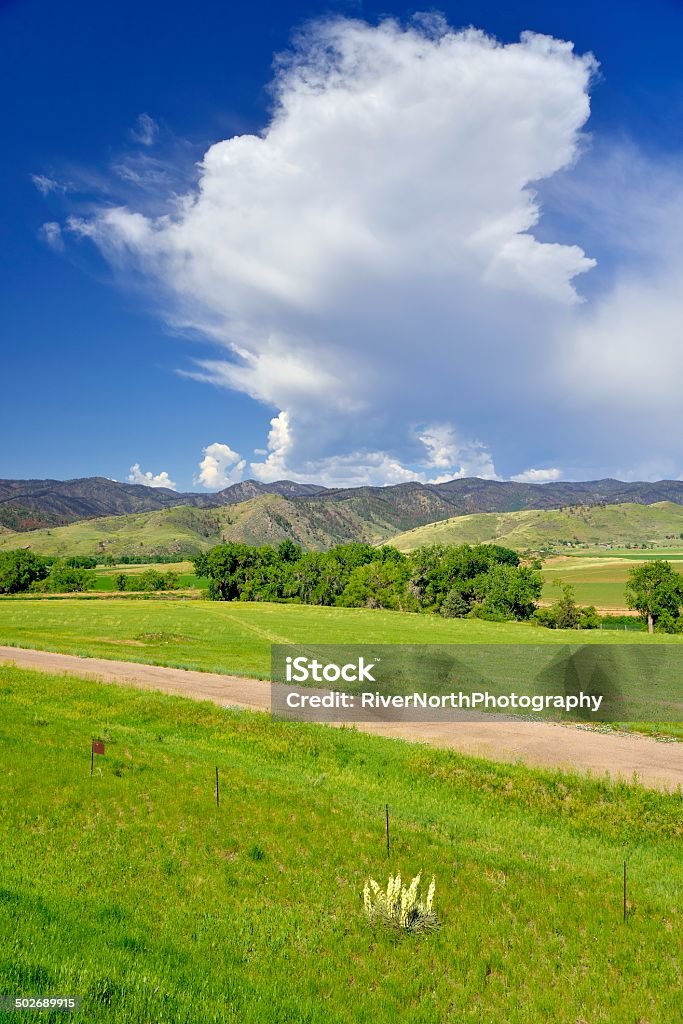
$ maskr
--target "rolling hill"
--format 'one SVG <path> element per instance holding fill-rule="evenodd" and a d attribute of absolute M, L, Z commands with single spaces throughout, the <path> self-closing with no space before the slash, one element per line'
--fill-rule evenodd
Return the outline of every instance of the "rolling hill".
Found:
<path fill-rule="evenodd" d="M 379 504 L 362 504 L 363 516 L 352 500 L 330 504 L 292 501 L 278 495 L 266 494 L 237 504 L 205 509 L 181 506 L 149 512 L 89 519 L 54 528 L 21 533 L 0 531 L 0 550 L 23 547 L 48 555 L 94 554 L 116 556 L 169 554 L 188 556 L 227 540 L 253 544 L 278 543 L 288 537 L 307 549 L 322 550 L 344 541 L 361 540 L 375 544 L 405 526 L 407 512 L 389 516 L 390 511 Z"/>
<path fill-rule="evenodd" d="M 660 502 L 649 506 L 631 503 L 592 507 L 582 506 L 551 510 L 527 510 L 518 512 L 473 514 L 451 518 L 407 531 L 391 538 L 388 542 L 404 551 L 435 543 L 454 544 L 484 542 L 496 542 L 520 551 L 538 552 L 571 550 L 577 546 L 623 546 L 649 544 L 671 546 L 673 537 L 683 546 L 683 507 L 673 502 Z"/>

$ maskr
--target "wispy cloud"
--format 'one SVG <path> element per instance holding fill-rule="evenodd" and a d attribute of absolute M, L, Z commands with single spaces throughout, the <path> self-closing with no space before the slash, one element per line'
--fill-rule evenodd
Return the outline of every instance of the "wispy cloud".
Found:
<path fill-rule="evenodd" d="M 43 196 L 47 196 L 52 192 L 58 193 L 67 191 L 67 186 L 53 178 L 40 174 L 31 174 L 31 180 L 35 187 Z"/>
<path fill-rule="evenodd" d="M 155 120 L 148 114 L 144 112 L 138 116 L 135 126 L 131 131 L 131 135 L 134 140 L 145 146 L 152 146 L 156 140 L 159 132 L 159 127 Z"/>
<path fill-rule="evenodd" d="M 56 251 L 63 251 L 64 247 L 64 243 L 60 224 L 57 222 L 46 222 L 41 226 L 40 235 L 44 242 L 51 248 Z"/>

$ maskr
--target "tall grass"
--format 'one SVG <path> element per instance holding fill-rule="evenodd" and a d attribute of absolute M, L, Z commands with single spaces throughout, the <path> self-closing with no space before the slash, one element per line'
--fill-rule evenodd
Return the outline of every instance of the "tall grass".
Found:
<path fill-rule="evenodd" d="M 74 1019 L 105 1024 L 193 1024 L 405 1021 L 414 1024 L 440 1021 L 515 1024 L 642 1021 L 670 1024 L 680 1016 L 683 873 L 681 797 L 515 766 L 494 765 L 459 755 L 319 726 L 271 723 L 268 717 L 70 678 L 4 668 L 0 670 L 0 801 L 4 835 L 0 850 L 0 992 L 82 994 L 85 1008 Z M 409 877 L 418 870 L 435 877 L 442 929 L 418 942 L 367 929 L 360 892 L 367 877 L 386 877 L 387 869 Z M 629 923 L 621 923 L 621 869 L 626 857 L 630 866 Z M 387 866 L 383 809 L 388 799 L 392 808 L 392 858 Z M 107 751 L 90 778 L 91 738 L 103 739 Z M 215 765 L 221 769 L 221 807 L 214 797 Z"/>

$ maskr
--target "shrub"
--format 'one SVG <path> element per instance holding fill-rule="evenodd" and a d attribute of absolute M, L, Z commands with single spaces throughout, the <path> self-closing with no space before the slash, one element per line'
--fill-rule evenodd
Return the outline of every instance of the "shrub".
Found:
<path fill-rule="evenodd" d="M 52 593 L 69 593 L 84 592 L 91 588 L 94 582 L 93 574 L 87 570 L 78 568 L 71 568 L 61 561 L 55 561 L 45 578 L 32 583 L 30 589 L 34 591 Z"/>
<path fill-rule="evenodd" d="M 115 578 L 116 589 L 135 592 L 142 591 L 157 591 L 178 589 L 179 583 L 179 575 L 171 570 L 164 574 L 151 569 L 139 574 L 129 574 L 119 573 Z"/>
<path fill-rule="evenodd" d="M 582 629 L 599 629 L 601 624 L 601 619 L 594 605 L 581 608 L 580 614 L 579 627 Z"/>
<path fill-rule="evenodd" d="M 552 608 L 537 608 L 532 617 L 532 620 L 535 624 L 549 628 L 556 628 L 557 626 L 555 614 Z"/>
<path fill-rule="evenodd" d="M 364 909 L 369 920 L 373 923 L 378 922 L 386 926 L 397 930 L 415 933 L 435 930 L 440 925 L 433 909 L 433 902 L 435 891 L 435 881 L 433 877 L 425 899 L 421 899 L 420 886 L 421 872 L 412 879 L 408 887 L 402 885 L 400 874 L 389 877 L 386 890 L 382 890 L 377 882 L 371 878 L 366 882 L 363 892 Z"/>
<path fill-rule="evenodd" d="M 440 613 L 443 617 L 452 618 L 461 618 L 467 616 L 470 610 L 470 606 L 466 598 L 458 588 L 452 588 L 446 595 L 440 607 Z"/>

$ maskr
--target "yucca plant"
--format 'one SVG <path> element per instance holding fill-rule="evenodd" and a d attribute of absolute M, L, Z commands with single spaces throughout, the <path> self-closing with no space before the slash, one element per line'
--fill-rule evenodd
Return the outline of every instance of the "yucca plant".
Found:
<path fill-rule="evenodd" d="M 423 899 L 420 890 L 421 873 L 417 873 L 408 887 L 402 885 L 401 875 L 389 876 L 386 890 L 382 890 L 378 883 L 371 878 L 366 882 L 363 892 L 364 909 L 369 920 L 401 931 L 412 932 L 425 932 L 437 929 L 439 924 L 433 905 L 435 890 L 435 881 L 433 877 L 429 886 L 426 898 Z"/>

